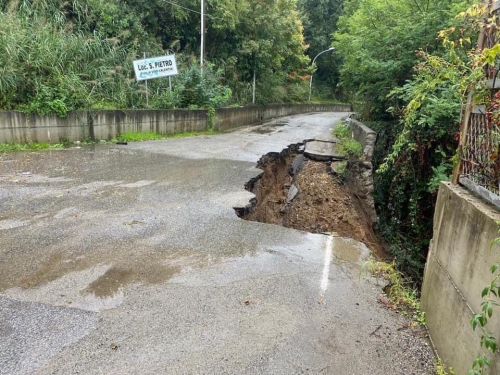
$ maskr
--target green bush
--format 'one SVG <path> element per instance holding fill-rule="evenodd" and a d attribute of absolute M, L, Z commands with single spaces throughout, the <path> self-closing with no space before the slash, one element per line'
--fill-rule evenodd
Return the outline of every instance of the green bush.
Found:
<path fill-rule="evenodd" d="M 193 65 L 186 70 L 182 72 L 176 78 L 176 82 L 172 98 L 178 101 L 179 106 L 185 108 L 207 108 L 211 107 L 216 108 L 223 106 L 230 100 L 232 93 L 231 89 L 221 83 L 223 71 L 215 68 L 213 64 L 206 64 L 203 70 L 197 65 Z"/>

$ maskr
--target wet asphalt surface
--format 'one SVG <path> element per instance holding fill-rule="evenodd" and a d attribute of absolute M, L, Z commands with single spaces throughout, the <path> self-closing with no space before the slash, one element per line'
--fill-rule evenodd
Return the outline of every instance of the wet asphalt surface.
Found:
<path fill-rule="evenodd" d="M 290 117 L 274 126 L 246 128 L 227 134 L 116 145 L 98 145 L 64 150 L 0 154 L 0 374 L 431 374 L 433 355 L 424 338 L 418 336 L 406 319 L 378 304 L 382 288 L 372 279 L 360 276 L 360 264 L 369 254 L 365 246 L 352 240 L 311 233 L 239 219 L 232 208 L 245 206 L 253 195 L 244 190 L 244 183 L 261 172 L 254 165 L 263 154 L 280 151 L 288 145 L 319 136 L 325 138 L 344 113 L 325 113 Z"/>

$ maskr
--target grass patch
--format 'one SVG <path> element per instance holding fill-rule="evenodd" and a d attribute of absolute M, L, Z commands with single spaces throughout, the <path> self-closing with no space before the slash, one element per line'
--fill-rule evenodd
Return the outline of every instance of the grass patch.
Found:
<path fill-rule="evenodd" d="M 123 142 L 130 142 L 147 141 L 151 140 L 164 139 L 165 137 L 166 136 L 153 132 L 143 132 L 139 133 L 131 132 L 127 132 L 117 136 L 116 141 Z"/>
<path fill-rule="evenodd" d="M 129 132 L 121 134 L 117 138 L 112 140 L 113 143 L 120 142 L 133 142 L 155 140 L 171 138 L 183 138 L 196 136 L 207 135 L 211 135 L 220 133 L 221 132 L 211 129 L 210 130 L 195 132 L 186 132 L 167 134 L 159 134 L 155 132 L 143 132 L 139 133 Z"/>
<path fill-rule="evenodd" d="M 363 155 L 363 150 L 362 145 L 351 137 L 351 131 L 348 125 L 344 122 L 339 124 L 334 128 L 332 132 L 334 136 L 338 139 L 338 144 L 337 149 L 341 155 L 349 159 L 360 159 Z"/>
<path fill-rule="evenodd" d="M 387 281 L 388 283 L 384 290 L 392 304 L 392 308 L 399 310 L 405 315 L 411 318 L 416 325 L 425 325 L 425 313 L 421 310 L 420 303 L 418 296 L 418 292 L 411 281 L 405 278 L 403 274 L 397 270 L 395 261 L 388 263 L 371 259 L 363 263 L 361 271 L 368 272 L 378 278 L 381 277 Z"/>
<path fill-rule="evenodd" d="M 349 138 L 348 139 L 342 140 L 339 142 L 337 150 L 343 155 L 348 158 L 355 158 L 359 159 L 362 157 L 363 153 L 362 145 L 358 142 L 353 139 Z"/>
<path fill-rule="evenodd" d="M 66 144 L 62 143 L 53 144 L 45 143 L 30 143 L 26 144 L 10 143 L 0 143 L 0 152 L 24 151 L 42 150 L 47 149 L 61 149 L 65 148 Z"/>
<path fill-rule="evenodd" d="M 94 142 L 90 141 L 76 141 L 70 144 L 69 142 L 52 144 L 43 142 L 44 143 L 29 143 L 25 144 L 15 143 L 0 143 L 0 152 L 28 151 L 32 151 L 48 149 L 63 149 L 71 145 L 84 145 L 101 143 L 101 144 L 121 142 L 133 142 L 154 140 L 172 138 L 181 138 L 205 135 L 212 135 L 221 133 L 220 131 L 212 130 L 206 130 L 208 131 L 194 132 L 186 132 L 163 135 L 153 132 L 144 132 L 140 133 L 128 132 L 120 135 L 116 138 L 109 141 L 98 141 Z"/>
<path fill-rule="evenodd" d="M 332 132 L 334 136 L 340 140 L 342 139 L 349 138 L 351 137 L 351 133 L 349 127 L 346 123 L 340 123 L 334 128 Z"/>

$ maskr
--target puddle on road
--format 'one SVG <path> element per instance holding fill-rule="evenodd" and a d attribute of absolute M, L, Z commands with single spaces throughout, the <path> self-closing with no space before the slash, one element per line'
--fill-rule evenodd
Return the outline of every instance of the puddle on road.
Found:
<path fill-rule="evenodd" d="M 271 133 L 275 131 L 277 127 L 281 127 L 287 125 L 288 125 L 288 121 L 280 121 L 282 122 L 269 123 L 265 125 L 260 126 L 252 130 L 252 132 L 260 134 L 267 134 Z"/>
<path fill-rule="evenodd" d="M 343 239 L 335 238 L 333 253 L 334 257 L 342 261 L 353 263 L 358 263 L 361 258 L 362 254 L 359 244 L 353 241 L 349 241 L 348 239 Z"/>
<path fill-rule="evenodd" d="M 339 266 L 343 265 L 347 265 L 349 269 L 354 270 L 355 274 L 359 274 L 359 265 L 368 259 L 372 253 L 364 243 L 345 237 L 333 237 L 333 247 L 332 262 Z"/>
<path fill-rule="evenodd" d="M 180 249 L 167 253 L 134 254 L 124 253 L 121 260 L 117 260 L 116 253 L 109 253 L 103 249 L 87 255 L 69 256 L 63 253 L 55 253 L 39 264 L 38 269 L 29 276 L 14 284 L 0 280 L 0 290 L 2 294 L 15 299 L 25 301 L 32 301 L 93 311 L 116 308 L 126 299 L 127 291 L 138 285 L 152 285 L 163 284 L 175 276 L 193 268 L 202 268 L 211 263 L 220 261 L 220 259 L 206 259 L 187 249 Z"/>
<path fill-rule="evenodd" d="M 35 288 L 54 281 L 72 272 L 79 271 L 90 268 L 98 264 L 114 264 L 107 272 L 91 283 L 88 287 L 88 291 L 94 293 L 98 296 L 109 296 L 116 292 L 119 288 L 132 283 L 153 284 L 163 283 L 181 270 L 181 266 L 169 266 L 166 262 L 168 263 L 167 256 L 158 253 L 152 254 L 147 254 L 116 262 L 111 255 L 105 255 L 96 253 L 74 258 L 69 258 L 61 253 L 55 253 L 49 257 L 46 261 L 41 264 L 37 271 L 28 277 L 21 280 L 20 284 L 21 288 L 26 289 Z"/>
<path fill-rule="evenodd" d="M 112 267 L 103 275 L 88 285 L 88 287 L 81 292 L 85 294 L 90 293 L 100 298 L 108 298 L 113 296 L 128 285 L 135 283 L 148 284 L 159 284 L 168 280 L 173 276 L 181 271 L 181 267 L 168 267 L 161 264 L 151 264 L 144 262 L 134 269 L 117 267 Z"/>
<path fill-rule="evenodd" d="M 120 289 L 114 294 L 110 296 L 104 297 L 97 296 L 93 294 L 88 294 L 82 295 L 78 297 L 73 302 L 66 304 L 70 307 L 74 308 L 78 308 L 89 311 L 98 312 L 102 310 L 106 310 L 113 309 L 118 307 L 124 302 L 125 298 L 125 293 L 123 289 Z"/>

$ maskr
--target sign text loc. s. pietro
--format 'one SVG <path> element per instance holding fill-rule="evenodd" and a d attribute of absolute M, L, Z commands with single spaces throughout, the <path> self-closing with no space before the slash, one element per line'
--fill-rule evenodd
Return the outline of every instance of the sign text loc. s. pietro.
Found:
<path fill-rule="evenodd" d="M 175 55 L 164 55 L 166 56 L 153 57 L 140 60 L 137 60 L 133 62 L 136 79 L 138 81 L 146 80 L 174 75 L 178 74 L 176 64 Z"/>

